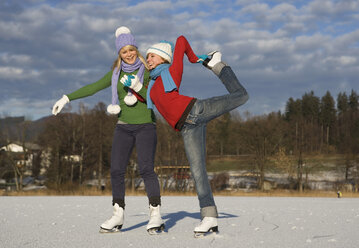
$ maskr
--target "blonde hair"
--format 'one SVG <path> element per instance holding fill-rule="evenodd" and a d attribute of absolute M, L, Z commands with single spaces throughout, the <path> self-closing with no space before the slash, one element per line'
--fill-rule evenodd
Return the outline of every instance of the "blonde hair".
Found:
<path fill-rule="evenodd" d="M 123 47 L 122 47 L 120 51 L 123 49 L 135 50 L 137 54 L 137 55 L 140 60 L 144 65 L 147 70 L 149 69 L 145 59 L 144 58 L 140 53 L 136 47 L 132 45 L 127 45 Z M 119 69 L 120 68 L 122 59 L 121 58 L 120 52 L 119 51 L 117 59 L 114 62 L 112 66 L 112 70 L 114 70 L 116 67 L 118 71 Z"/>

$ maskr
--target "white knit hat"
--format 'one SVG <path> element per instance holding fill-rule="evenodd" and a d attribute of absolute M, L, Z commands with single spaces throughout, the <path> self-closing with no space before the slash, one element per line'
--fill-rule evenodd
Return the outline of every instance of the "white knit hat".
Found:
<path fill-rule="evenodd" d="M 160 56 L 166 60 L 170 63 L 172 63 L 173 51 L 173 45 L 171 42 L 165 41 L 160 41 L 160 42 L 153 45 L 149 48 L 148 49 L 146 53 L 146 57 L 149 53 L 153 53 L 156 54 Z"/>

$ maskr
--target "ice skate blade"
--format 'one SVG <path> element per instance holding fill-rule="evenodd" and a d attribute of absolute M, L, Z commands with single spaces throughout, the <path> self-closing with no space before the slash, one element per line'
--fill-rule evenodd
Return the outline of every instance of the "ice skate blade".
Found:
<path fill-rule="evenodd" d="M 163 223 L 160 227 L 154 227 L 147 230 L 147 232 L 151 235 L 156 235 L 164 233 L 164 232 L 165 227 Z"/>
<path fill-rule="evenodd" d="M 105 229 L 101 227 L 100 228 L 99 232 L 102 233 L 117 233 L 121 231 L 122 225 L 118 226 L 113 227 L 115 228 L 109 229 Z"/>
<path fill-rule="evenodd" d="M 194 236 L 195 238 L 199 238 L 206 237 L 211 235 L 215 235 L 219 233 L 218 228 L 218 226 L 216 226 L 211 228 L 206 232 L 194 232 Z"/>

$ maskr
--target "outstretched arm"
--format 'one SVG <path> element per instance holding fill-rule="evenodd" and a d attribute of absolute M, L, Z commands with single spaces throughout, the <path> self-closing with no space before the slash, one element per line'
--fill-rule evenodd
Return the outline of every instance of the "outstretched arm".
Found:
<path fill-rule="evenodd" d="M 99 91 L 108 87 L 111 85 L 111 81 L 112 71 L 110 71 L 104 75 L 101 79 L 93 83 L 86 85 L 83 87 L 67 95 L 70 101 L 77 99 L 82 98 L 93 95 Z"/>
<path fill-rule="evenodd" d="M 179 36 L 176 41 L 176 43 L 173 56 L 173 62 L 169 70 L 173 79 L 177 86 L 177 88 L 179 88 L 181 83 L 183 71 L 183 60 L 184 54 L 186 54 L 188 58 L 188 59 L 191 63 L 195 63 L 198 61 L 198 57 L 196 55 L 193 51 L 189 43 L 185 37 L 183 36 Z"/>
<path fill-rule="evenodd" d="M 72 100 L 85 97 L 92 95 L 101 90 L 105 88 L 110 86 L 111 82 L 111 78 L 112 72 L 110 71 L 102 78 L 96 82 L 85 86 L 69 94 L 65 95 L 59 100 L 55 103 L 52 109 L 52 114 L 56 115 L 60 112 L 65 105 Z"/>

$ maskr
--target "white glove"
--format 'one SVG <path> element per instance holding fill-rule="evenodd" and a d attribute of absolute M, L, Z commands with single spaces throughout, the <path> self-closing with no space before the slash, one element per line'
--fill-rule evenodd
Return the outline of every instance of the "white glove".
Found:
<path fill-rule="evenodd" d="M 137 75 L 125 75 L 121 78 L 120 82 L 124 85 L 132 89 L 136 92 L 140 91 L 143 85 L 142 84 L 139 79 Z"/>
<path fill-rule="evenodd" d="M 57 115 L 68 102 L 70 102 L 69 98 L 65 95 L 63 95 L 63 97 L 55 103 L 52 109 L 52 113 L 53 115 Z"/>
<path fill-rule="evenodd" d="M 120 113 L 121 109 L 119 105 L 115 105 L 112 104 L 108 105 L 107 110 L 107 111 L 110 115 L 111 114 L 115 115 Z"/>

